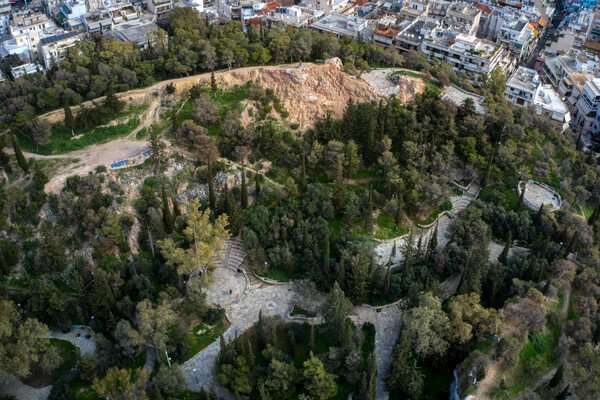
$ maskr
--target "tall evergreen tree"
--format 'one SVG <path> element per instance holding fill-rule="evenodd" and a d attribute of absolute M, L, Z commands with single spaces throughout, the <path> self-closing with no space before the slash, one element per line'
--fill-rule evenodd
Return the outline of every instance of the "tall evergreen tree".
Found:
<path fill-rule="evenodd" d="M 164 185 L 162 189 L 163 220 L 165 228 L 165 231 L 169 234 L 173 232 L 174 228 L 174 220 L 169 207 L 168 199 Z"/>
<path fill-rule="evenodd" d="M 339 287 L 344 287 L 345 285 L 345 272 L 346 252 L 342 251 L 340 255 L 340 259 L 337 265 L 336 272 L 336 282 L 341 286 Z"/>
<path fill-rule="evenodd" d="M 564 367 L 562 363 L 558 368 L 556 372 L 551 379 L 549 383 L 550 388 L 554 388 L 561 384 L 563 380 L 564 371 Z"/>
<path fill-rule="evenodd" d="M 543 217 L 545 209 L 544 208 L 544 203 L 542 203 L 539 208 L 534 219 L 535 224 L 538 225 L 542 222 Z"/>
<path fill-rule="evenodd" d="M 264 330 L 264 321 L 262 311 L 262 310 L 263 309 L 259 310 L 259 316 L 257 326 L 257 340 L 259 348 L 259 352 L 260 354 L 260 349 L 265 347 L 267 341 L 266 340 Z"/>
<path fill-rule="evenodd" d="M 216 97 L 217 88 L 218 90 L 217 85 L 214 73 L 214 71 L 211 71 L 211 89 L 215 95 Z"/>
<path fill-rule="evenodd" d="M 257 167 L 255 171 L 255 199 L 257 199 L 260 193 L 261 188 L 260 181 L 260 177 L 258 167 Z"/>
<path fill-rule="evenodd" d="M 216 207 L 216 195 L 214 191 L 214 187 L 212 169 L 212 164 L 210 158 L 208 160 L 208 176 L 209 198 L 209 208 L 214 211 Z"/>
<path fill-rule="evenodd" d="M 325 328 L 326 333 L 334 345 L 341 346 L 343 342 L 345 329 L 345 323 L 350 307 L 343 291 L 340 287 L 336 281 L 327 299 L 324 312 Z"/>
<path fill-rule="evenodd" d="M 437 236 L 438 238 L 438 231 L 439 219 L 437 223 L 436 221 L 435 227 L 430 237 L 430 239 L 428 245 L 427 253 L 427 257 L 428 265 L 432 260 L 437 251 L 438 243 Z"/>
<path fill-rule="evenodd" d="M 311 324 L 310 326 L 309 337 L 308 348 L 309 352 L 311 352 L 315 351 L 315 338 L 314 325 Z"/>
<path fill-rule="evenodd" d="M 368 356 L 366 372 L 367 376 L 367 400 L 375 400 L 377 392 L 376 393 L 377 387 L 377 369 L 375 355 L 374 353 Z"/>
<path fill-rule="evenodd" d="M 558 394 L 555 399 L 558 400 L 566 400 L 570 394 L 570 384 L 566 386 L 565 389 Z"/>
<path fill-rule="evenodd" d="M 391 282 L 391 267 L 387 267 L 387 269 L 384 286 L 383 294 L 385 299 L 388 299 L 389 297 Z"/>
<path fill-rule="evenodd" d="M 509 231 L 509 234 L 508 239 L 501 253 L 498 258 L 498 262 L 503 263 L 501 264 L 506 264 L 508 257 L 510 247 L 512 240 L 512 231 Z"/>
<path fill-rule="evenodd" d="M 330 272 L 330 245 L 329 240 L 330 242 L 329 233 L 329 229 L 326 228 L 325 231 L 324 247 L 323 252 L 323 272 L 325 276 L 328 276 Z"/>
<path fill-rule="evenodd" d="M 372 215 L 373 193 L 373 189 L 371 184 L 369 191 L 368 201 L 367 206 L 365 211 L 364 226 L 365 231 L 369 232 L 371 231 L 373 226 Z"/>
<path fill-rule="evenodd" d="M 29 168 L 26 160 L 21 150 L 17 139 L 15 135 L 13 133 L 11 136 L 12 145 L 17 159 L 18 164 L 25 174 L 29 173 Z"/>
<path fill-rule="evenodd" d="M 241 208 L 245 210 L 248 206 L 248 192 L 246 182 L 245 170 L 244 165 L 242 165 L 241 182 Z"/>
<path fill-rule="evenodd" d="M 588 221 L 589 225 L 591 225 L 593 226 L 598 219 L 600 215 L 600 203 L 599 201 L 596 207 L 593 212 Z"/>
<path fill-rule="evenodd" d="M 306 172 L 305 159 L 304 155 L 301 155 L 302 165 L 300 182 L 299 183 L 299 188 L 302 193 L 305 193 L 307 189 L 307 179 Z"/>
<path fill-rule="evenodd" d="M 518 198 L 517 205 L 516 203 L 515 211 L 518 211 L 520 208 L 523 202 L 525 191 L 525 187 L 524 187 L 519 197 Z"/>
<path fill-rule="evenodd" d="M 397 205 L 395 216 L 395 227 L 398 228 L 402 221 L 402 202 L 400 196 L 398 196 Z"/>
<path fill-rule="evenodd" d="M 494 148 L 492 148 L 491 151 L 486 167 L 484 176 L 481 182 L 481 187 L 484 188 L 487 186 L 491 172 L 491 171 L 493 164 L 494 152 Z"/>
<path fill-rule="evenodd" d="M 178 124 L 177 115 L 177 111 L 176 106 L 173 106 L 172 109 L 171 119 L 172 125 L 172 130 L 176 138 L 178 138 L 179 122 Z"/>
<path fill-rule="evenodd" d="M 71 108 L 66 104 L 64 108 L 64 121 L 65 127 L 71 131 L 71 135 L 74 136 L 75 120 Z"/>

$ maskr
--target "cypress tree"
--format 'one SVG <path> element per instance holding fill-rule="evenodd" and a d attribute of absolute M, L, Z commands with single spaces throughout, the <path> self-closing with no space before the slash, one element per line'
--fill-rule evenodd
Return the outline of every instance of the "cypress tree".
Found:
<path fill-rule="evenodd" d="M 342 289 L 345 285 L 345 263 L 346 253 L 342 250 L 340 257 L 340 259 L 337 266 L 336 273 L 336 281 Z"/>
<path fill-rule="evenodd" d="M 75 119 L 72 112 L 71 108 L 67 105 L 65 105 L 64 110 L 64 121 L 65 127 L 71 131 L 72 136 L 74 135 Z"/>
<path fill-rule="evenodd" d="M 208 175 L 209 197 L 209 208 L 214 211 L 216 206 L 216 195 L 215 197 L 213 178 L 212 171 L 212 167 L 210 157 L 208 160 Z"/>
<path fill-rule="evenodd" d="M 277 326 L 272 316 L 269 319 L 270 323 L 271 337 L 271 343 L 275 348 L 277 345 Z"/>
<path fill-rule="evenodd" d="M 498 261 L 503 264 L 506 264 L 508 257 L 511 241 L 512 243 L 512 231 L 509 231 L 509 234 L 508 239 L 501 253 L 498 258 Z"/>
<path fill-rule="evenodd" d="M 302 193 L 305 193 L 307 189 L 307 179 L 306 174 L 305 159 L 304 155 L 301 156 L 302 162 L 301 178 L 299 184 L 299 188 Z"/>
<path fill-rule="evenodd" d="M 311 324 L 310 327 L 309 339 L 308 348 L 309 352 L 313 352 L 315 349 L 315 338 L 314 325 Z"/>
<path fill-rule="evenodd" d="M 246 209 L 248 205 L 248 194 L 245 175 L 245 170 L 243 165 L 242 164 L 241 189 L 241 205 L 242 209 Z"/>
<path fill-rule="evenodd" d="M 173 232 L 174 228 L 174 220 L 169 207 L 168 200 L 164 186 L 163 186 L 162 190 L 163 216 L 163 220 L 166 232 L 170 234 L 171 233 Z"/>
<path fill-rule="evenodd" d="M 177 113 L 176 108 L 177 107 L 173 106 L 172 111 L 172 116 L 171 114 L 172 122 L 172 127 L 173 133 L 174 133 L 176 138 L 178 138 L 178 135 L 177 135 L 179 127 L 179 124 L 177 120 Z"/>
<path fill-rule="evenodd" d="M 438 229 L 439 219 L 438 222 L 436 222 L 434 230 L 431 235 L 428 245 L 427 254 L 427 259 L 428 265 L 432 260 L 432 256 L 436 253 L 438 245 L 437 236 L 438 238 Z"/>
<path fill-rule="evenodd" d="M 29 173 L 29 168 L 26 160 L 21 150 L 17 139 L 14 133 L 11 137 L 12 144 L 17 160 L 18 164 L 25 174 Z"/>
<path fill-rule="evenodd" d="M 181 213 L 177 200 L 176 196 L 173 196 L 171 200 L 172 200 L 173 206 L 173 212 L 174 218 L 181 215 Z"/>
<path fill-rule="evenodd" d="M 289 331 L 288 332 L 288 341 L 290 349 L 292 349 L 292 350 L 296 348 L 296 342 L 294 334 L 291 330 Z"/>
<path fill-rule="evenodd" d="M 574 249 L 576 240 L 577 240 L 578 233 L 579 232 L 575 231 L 570 240 L 567 246 L 566 251 L 566 255 L 564 256 L 568 256 Z"/>
<path fill-rule="evenodd" d="M 518 211 L 522 205 L 525 192 L 525 187 L 524 187 L 519 197 L 518 198 L 517 205 L 516 203 L 515 211 Z"/>
<path fill-rule="evenodd" d="M 309 234 L 308 229 L 308 223 L 304 223 L 303 226 L 303 245 L 305 249 L 309 248 L 310 242 Z"/>
<path fill-rule="evenodd" d="M 255 199 L 257 199 L 260 193 L 261 188 L 260 185 L 260 178 L 258 168 L 257 166 L 255 173 Z"/>
<path fill-rule="evenodd" d="M 257 330 L 257 340 L 259 348 L 259 350 L 265 346 L 266 342 L 264 332 L 264 324 L 262 310 L 259 311 L 259 316 Z"/>
<path fill-rule="evenodd" d="M 590 225 L 594 225 L 595 223 L 598 219 L 600 215 L 600 202 L 599 202 L 593 212 L 588 221 L 589 226 Z"/>
<path fill-rule="evenodd" d="M 551 379 L 549 383 L 550 388 L 554 388 L 561 384 L 563 380 L 564 368 L 562 364 L 561 364 L 554 375 Z"/>
<path fill-rule="evenodd" d="M 216 96 L 217 89 L 217 85 L 214 73 L 214 71 L 211 71 L 211 89 L 215 95 Z"/>
<path fill-rule="evenodd" d="M 494 148 L 492 148 L 488 161 L 485 172 L 484 176 L 481 182 L 481 187 L 484 188 L 486 187 L 490 176 L 493 163 L 494 153 Z"/>
<path fill-rule="evenodd" d="M 247 343 L 247 357 L 246 357 L 250 366 L 253 367 L 255 366 L 255 356 L 253 352 L 251 341 L 248 338 Z"/>
<path fill-rule="evenodd" d="M 375 355 L 371 354 L 367 361 L 367 366 L 366 370 L 367 374 L 367 385 L 368 389 L 367 394 L 367 400 L 376 400 L 376 387 L 377 383 L 376 379 L 377 373 L 377 368 L 376 364 Z"/>
<path fill-rule="evenodd" d="M 326 276 L 329 274 L 330 266 L 330 250 L 329 235 L 329 231 L 330 230 L 326 229 L 324 242 L 323 257 L 323 271 Z"/>
<path fill-rule="evenodd" d="M 372 216 L 372 197 L 373 193 L 372 184 L 370 187 L 367 206 L 365 211 L 364 228 L 369 233 L 372 229 L 372 223 L 373 225 Z"/>
<path fill-rule="evenodd" d="M 391 269 L 389 266 L 387 269 L 383 294 L 385 299 L 388 299 L 389 295 L 390 288 L 391 282 Z"/>
<path fill-rule="evenodd" d="M 538 226 L 541 222 L 544 214 L 544 203 L 542 203 L 538 210 L 538 211 L 534 219 L 534 221 Z"/>
<path fill-rule="evenodd" d="M 364 370 L 361 375 L 361 377 L 358 389 L 357 398 L 359 400 L 367 400 L 368 392 L 368 387 L 366 373 Z"/>
<path fill-rule="evenodd" d="M 398 228 L 402 221 L 402 205 L 400 197 L 398 197 L 398 204 L 396 209 L 395 218 L 395 227 Z"/>
<path fill-rule="evenodd" d="M 556 400 L 566 400 L 570 393 L 569 388 L 570 390 L 570 385 L 567 385 L 564 390 L 559 393 L 556 397 Z"/>

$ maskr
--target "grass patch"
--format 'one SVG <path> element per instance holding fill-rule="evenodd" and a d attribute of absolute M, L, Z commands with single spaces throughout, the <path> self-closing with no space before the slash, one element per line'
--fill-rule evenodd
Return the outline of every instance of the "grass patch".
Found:
<path fill-rule="evenodd" d="M 121 137 L 126 136 L 139 126 L 140 121 L 135 118 L 126 123 L 105 127 L 99 127 L 88 130 L 75 130 L 75 135 L 84 135 L 77 139 L 74 139 L 69 130 L 62 124 L 56 124 L 51 127 L 51 133 L 48 144 L 40 146 L 38 150 L 32 140 L 25 136 L 19 135 L 19 142 L 22 149 L 26 151 L 44 155 L 69 153 L 73 151 L 80 150 L 92 145 L 105 143 L 114 139 Z"/>
<path fill-rule="evenodd" d="M 429 214 L 427 218 L 419 222 L 418 223 L 418 224 L 423 225 L 427 225 L 431 224 L 436 221 L 436 220 L 441 213 L 445 211 L 448 211 L 452 210 L 452 204 L 450 201 L 446 201 L 436 209 Z"/>
<path fill-rule="evenodd" d="M 363 170 L 359 170 L 354 174 L 352 175 L 352 179 L 358 180 L 371 178 L 375 178 L 379 176 L 379 173 L 375 171 Z"/>
<path fill-rule="evenodd" d="M 269 266 L 268 268 L 262 276 L 271 279 L 281 282 L 288 282 L 294 278 L 294 276 L 282 267 L 273 266 Z"/>
<path fill-rule="evenodd" d="M 375 235 L 375 238 L 380 239 L 390 239 L 407 234 L 409 232 L 409 228 L 402 224 L 396 227 L 395 222 L 395 217 L 384 214 L 380 214 L 377 218 L 377 227 Z"/>
<path fill-rule="evenodd" d="M 302 315 L 308 317 L 315 317 L 315 314 L 308 311 L 300 307 L 296 306 L 294 306 L 290 314 L 290 316 Z"/>
<path fill-rule="evenodd" d="M 395 76 L 408 76 L 417 78 L 421 78 L 421 74 L 416 72 L 401 70 L 403 71 L 396 71 L 391 74 L 390 73 L 390 77 Z"/>
<path fill-rule="evenodd" d="M 149 131 L 147 127 L 145 127 L 141 129 L 136 133 L 136 140 L 141 140 L 147 137 L 149 133 Z"/>
<path fill-rule="evenodd" d="M 186 357 L 186 361 L 211 344 L 219 338 L 227 329 L 224 322 L 221 321 L 212 328 L 208 328 L 206 325 L 202 324 L 194 327 L 192 332 L 187 336 L 186 341 L 190 349 Z M 201 330 L 205 330 L 200 334 L 196 333 Z"/>

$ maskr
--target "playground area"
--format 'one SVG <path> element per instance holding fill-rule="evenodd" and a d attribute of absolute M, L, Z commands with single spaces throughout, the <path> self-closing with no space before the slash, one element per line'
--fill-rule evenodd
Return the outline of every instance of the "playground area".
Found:
<path fill-rule="evenodd" d="M 543 205 L 547 211 L 552 212 L 558 210 L 562 204 L 562 198 L 552 187 L 544 183 L 540 183 L 529 179 L 527 183 L 520 181 L 517 187 L 518 196 L 521 196 L 521 191 L 524 190 L 523 204 L 536 212 Z"/>

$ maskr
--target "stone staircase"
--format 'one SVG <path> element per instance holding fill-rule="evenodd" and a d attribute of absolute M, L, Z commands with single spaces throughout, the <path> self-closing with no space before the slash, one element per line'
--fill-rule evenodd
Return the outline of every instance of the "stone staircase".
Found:
<path fill-rule="evenodd" d="M 222 259 L 214 260 L 214 263 L 217 268 L 221 268 L 222 267 L 231 269 L 237 271 L 243 262 L 248 252 L 244 249 L 242 240 L 239 238 L 229 238 L 225 243 L 223 250 L 224 257 Z"/>

